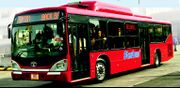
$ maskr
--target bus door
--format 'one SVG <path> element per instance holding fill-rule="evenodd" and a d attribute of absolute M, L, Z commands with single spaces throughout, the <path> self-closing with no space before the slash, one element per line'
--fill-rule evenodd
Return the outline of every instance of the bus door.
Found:
<path fill-rule="evenodd" d="M 74 24 L 69 24 L 69 38 L 70 50 L 71 60 L 72 74 L 72 78 L 73 80 L 82 78 L 89 77 L 90 73 L 89 60 L 89 50 L 88 45 L 89 47 L 88 39 L 89 41 L 88 36 L 88 25 L 86 24 L 76 23 L 72 23 Z"/>
<path fill-rule="evenodd" d="M 140 43 L 142 50 L 142 64 L 149 64 L 150 63 L 149 50 L 149 46 L 148 33 L 148 28 L 146 27 L 140 27 Z"/>

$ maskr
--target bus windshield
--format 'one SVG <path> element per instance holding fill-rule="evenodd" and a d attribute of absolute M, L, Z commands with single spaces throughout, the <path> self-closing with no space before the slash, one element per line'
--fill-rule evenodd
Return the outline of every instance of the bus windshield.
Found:
<path fill-rule="evenodd" d="M 63 30 L 64 30 L 62 26 L 58 26 L 57 23 L 48 23 L 46 24 L 39 24 L 33 25 L 21 26 L 17 26 L 13 28 L 12 36 L 13 40 L 12 39 L 13 44 L 12 48 L 12 55 L 15 56 L 23 58 L 31 58 L 38 57 L 55 56 L 63 55 L 61 54 L 64 53 L 64 34 Z"/>

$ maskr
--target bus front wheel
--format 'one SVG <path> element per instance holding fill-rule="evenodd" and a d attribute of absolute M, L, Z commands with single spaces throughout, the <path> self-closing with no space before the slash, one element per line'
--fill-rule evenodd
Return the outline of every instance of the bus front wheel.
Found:
<path fill-rule="evenodd" d="M 101 61 L 100 61 L 96 63 L 96 80 L 99 81 L 103 81 L 105 79 L 106 75 L 106 70 L 105 63 Z"/>

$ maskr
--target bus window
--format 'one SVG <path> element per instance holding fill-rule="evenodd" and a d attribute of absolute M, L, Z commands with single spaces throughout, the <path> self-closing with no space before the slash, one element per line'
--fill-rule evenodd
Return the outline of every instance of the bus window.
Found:
<path fill-rule="evenodd" d="M 170 31 L 170 27 L 168 25 L 164 25 L 163 28 L 162 32 L 163 30 L 163 41 L 166 41 L 167 37 L 168 37 L 170 33 L 169 29 Z"/>
<path fill-rule="evenodd" d="M 154 37 L 155 41 L 156 42 L 162 42 L 163 41 L 162 38 L 162 27 L 156 27 L 155 30 L 155 39 Z"/>
<path fill-rule="evenodd" d="M 123 48 L 124 48 L 124 41 L 125 43 L 124 36 L 123 23 L 119 22 L 109 22 L 108 25 L 108 33 L 109 43 L 110 49 Z"/>
<path fill-rule="evenodd" d="M 87 39 L 86 41 L 87 37 L 87 34 L 88 36 L 87 31 L 87 26 L 84 24 L 79 24 L 78 26 L 78 30 L 79 44 L 79 50 L 80 48 L 79 53 L 80 53 L 84 50 L 82 49 L 86 50 L 87 48 Z"/>
<path fill-rule="evenodd" d="M 139 40 L 138 35 L 137 24 L 127 23 L 126 22 L 125 27 L 126 31 L 125 29 L 126 33 L 126 46 L 127 48 L 134 47 L 138 47 L 139 45 Z"/>
<path fill-rule="evenodd" d="M 90 19 L 89 22 L 90 35 L 91 45 L 91 50 L 98 50 L 107 49 L 107 38 L 106 25 L 106 21 L 104 21 L 96 19 Z"/>
<path fill-rule="evenodd" d="M 153 42 L 154 36 L 154 32 L 152 27 L 151 26 L 148 30 L 149 42 Z"/>

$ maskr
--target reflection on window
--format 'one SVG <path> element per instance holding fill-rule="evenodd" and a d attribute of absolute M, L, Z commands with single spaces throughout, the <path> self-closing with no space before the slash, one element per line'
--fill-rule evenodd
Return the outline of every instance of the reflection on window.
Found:
<path fill-rule="evenodd" d="M 17 39 L 16 44 L 19 46 L 25 45 L 31 42 L 29 40 L 30 33 L 29 35 L 30 31 L 30 30 L 24 27 L 22 29 L 24 30 L 18 30 L 16 33 L 16 37 Z"/>

